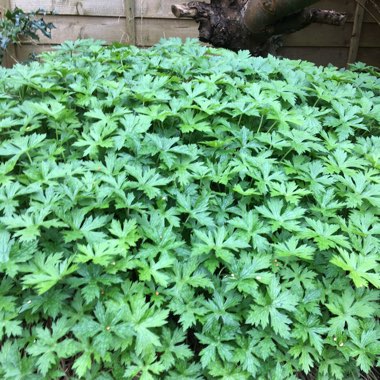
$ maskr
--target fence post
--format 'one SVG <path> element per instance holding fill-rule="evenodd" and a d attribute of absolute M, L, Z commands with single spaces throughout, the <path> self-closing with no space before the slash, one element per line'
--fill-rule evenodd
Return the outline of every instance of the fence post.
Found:
<path fill-rule="evenodd" d="M 352 34 L 349 51 L 347 64 L 353 63 L 356 61 L 359 48 L 362 27 L 365 10 L 365 5 L 367 0 L 356 0 L 356 8 L 355 12 L 354 19 Z"/>
<path fill-rule="evenodd" d="M 125 0 L 125 8 L 126 24 L 127 42 L 130 44 L 135 45 L 136 43 L 136 39 L 135 18 L 135 0 Z"/>

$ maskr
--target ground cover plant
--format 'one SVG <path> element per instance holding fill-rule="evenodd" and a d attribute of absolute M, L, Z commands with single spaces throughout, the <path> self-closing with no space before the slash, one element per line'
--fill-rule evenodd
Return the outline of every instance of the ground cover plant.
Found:
<path fill-rule="evenodd" d="M 201 46 L 192 39 L 183 44 L 176 39 L 164 41 L 149 50 L 116 46 L 105 48 L 95 41 L 66 42 L 55 53 L 45 53 L 42 62 L 0 71 L 0 378 L 5 379 L 230 379 L 293 380 L 306 375 L 318 379 L 358 379 L 379 364 L 379 337 L 380 165 L 380 78 L 375 69 L 358 64 L 349 71 L 317 67 L 307 62 L 273 58 L 251 58 L 247 52 L 236 53 Z"/>

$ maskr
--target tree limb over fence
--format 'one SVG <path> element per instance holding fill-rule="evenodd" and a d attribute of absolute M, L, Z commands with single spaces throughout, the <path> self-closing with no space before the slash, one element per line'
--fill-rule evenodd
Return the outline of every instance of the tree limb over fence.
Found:
<path fill-rule="evenodd" d="M 254 55 L 264 56 L 275 51 L 280 36 L 298 31 L 313 23 L 327 24 L 341 26 L 346 22 L 346 14 L 332 10 L 305 9 L 319 0 L 211 0 L 211 4 L 195 1 L 184 4 L 176 4 L 172 6 L 172 12 L 177 18 L 186 17 L 193 18 L 199 25 L 199 39 L 204 42 L 210 43 L 216 47 L 221 47 L 233 50 L 248 49 Z"/>

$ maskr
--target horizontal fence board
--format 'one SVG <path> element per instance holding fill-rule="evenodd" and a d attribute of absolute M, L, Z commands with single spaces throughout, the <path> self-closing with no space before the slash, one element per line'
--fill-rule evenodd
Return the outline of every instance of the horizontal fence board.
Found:
<path fill-rule="evenodd" d="M 27 45 L 16 46 L 16 52 L 17 60 L 20 62 L 24 62 L 30 58 L 31 54 L 35 54 L 37 55 L 43 52 L 50 51 L 51 51 L 53 46 L 51 45 L 41 45 L 25 44 Z"/>
<path fill-rule="evenodd" d="M 48 12 L 54 12 L 60 15 L 71 15 L 94 16 L 99 16 L 120 17 L 125 15 L 124 0 L 84 0 L 80 1 L 74 0 L 10 0 L 12 8 L 16 6 L 28 12 L 34 11 L 40 8 Z"/>
<path fill-rule="evenodd" d="M 55 12 L 60 15 L 104 16 L 111 17 L 125 17 L 125 8 L 123 0 L 84 0 L 80 1 L 74 0 L 10 0 L 11 8 L 16 6 L 28 12 L 34 11 L 41 8 L 49 12 Z M 171 11 L 171 5 L 185 2 L 185 0 L 135 0 L 135 16 L 139 18 L 175 18 Z M 348 13 L 348 21 L 352 21 L 356 4 L 355 0 L 322 0 L 314 5 L 315 8 L 332 9 Z M 365 19 L 366 22 L 375 22 L 375 20 L 366 12 Z M 368 8 L 373 11 L 373 8 L 369 3 Z"/>
<path fill-rule="evenodd" d="M 142 46 L 151 46 L 157 43 L 162 38 L 179 37 L 185 40 L 187 37 L 194 38 L 198 38 L 198 33 L 197 24 L 191 20 L 163 19 L 141 19 L 143 20 L 136 19 L 136 35 L 137 45 Z"/>
<path fill-rule="evenodd" d="M 362 26 L 361 36 L 360 41 L 360 46 L 363 47 L 380 47 L 380 25 L 373 23 L 374 24 L 364 23 Z"/>
<path fill-rule="evenodd" d="M 54 12 L 58 15 L 92 16 L 125 17 L 125 9 L 124 0 L 84 0 L 80 1 L 74 0 L 10 0 L 12 7 L 18 7 L 27 12 L 31 12 L 41 8 L 48 12 Z M 135 17 L 158 18 L 176 18 L 171 11 L 171 5 L 186 2 L 183 0 L 135 0 Z"/>
<path fill-rule="evenodd" d="M 174 4 L 179 4 L 187 2 L 185 0 L 135 0 L 135 16 L 139 18 L 170 18 L 174 19 L 175 17 L 171 10 L 171 6 Z M 209 0 L 204 2 L 209 3 Z"/>
<path fill-rule="evenodd" d="M 284 47 L 279 49 L 279 55 L 291 59 L 298 59 L 307 60 L 315 63 L 319 65 L 327 65 L 333 63 L 334 65 L 342 67 L 346 65 L 347 61 L 348 52 L 348 48 L 324 47 L 319 47 L 299 46 L 297 47 Z"/>
<path fill-rule="evenodd" d="M 289 35 L 284 38 L 285 44 L 287 46 L 312 46 L 324 47 L 322 46 L 331 47 L 349 47 L 351 39 L 353 23 L 347 23 L 343 26 L 339 26 L 315 24 L 311 24 L 303 30 Z M 360 42 L 360 46 L 365 47 L 380 47 L 380 28 L 377 24 L 371 23 L 363 24 Z"/>
<path fill-rule="evenodd" d="M 125 18 L 103 17 L 102 18 L 83 16 L 46 16 L 46 21 L 52 22 L 57 28 L 52 30 L 52 40 L 42 36 L 37 43 L 40 44 L 59 44 L 67 40 L 71 40 L 91 38 L 96 39 L 103 40 L 109 43 L 114 42 L 128 42 L 128 37 L 126 33 L 126 23 Z"/>
<path fill-rule="evenodd" d="M 84 16 L 46 16 L 46 21 L 53 22 L 57 29 L 52 29 L 52 40 L 42 36 L 36 44 L 59 44 L 67 40 L 72 40 L 88 38 L 101 39 L 108 43 L 117 42 L 128 42 L 128 37 L 126 34 L 125 18 L 115 18 L 109 17 L 99 18 Z M 136 29 L 137 45 L 142 46 L 150 46 L 156 43 L 162 38 L 179 37 L 184 39 L 188 37 L 198 38 L 197 24 L 191 20 L 145 19 L 135 19 Z"/>
<path fill-rule="evenodd" d="M 171 11 L 171 5 L 186 2 L 182 0 L 135 0 L 135 13 L 136 17 L 155 18 L 175 18 Z M 323 0 L 313 5 L 313 8 L 330 9 L 347 13 L 347 19 L 350 23 L 353 21 L 356 4 L 355 0 Z M 363 21 L 372 23 L 376 21 L 367 13 Z M 372 9 L 369 5 L 369 9 L 372 10 Z M 204 1 L 207 3 L 210 1 Z"/>
<path fill-rule="evenodd" d="M 125 0 L 9 0 L 11 7 L 18 6 L 26 11 L 31 11 L 41 7 L 48 11 L 55 11 L 57 15 L 44 17 L 48 21 L 53 22 L 57 28 L 52 31 L 52 40 L 42 37 L 38 47 L 30 45 L 16 48 L 17 56 L 20 60 L 32 50 L 47 49 L 49 44 L 59 44 L 66 40 L 75 40 L 79 38 L 91 38 L 104 40 L 108 43 L 115 42 L 128 42 L 125 14 Z M 322 64 L 333 62 L 337 65 L 344 66 L 346 62 L 348 49 L 352 32 L 352 22 L 356 4 L 356 0 L 321 0 L 313 7 L 347 12 L 349 22 L 342 27 L 336 26 L 313 24 L 301 31 L 285 37 L 285 45 L 282 49 L 293 58 L 303 58 Z M 160 38 L 179 37 L 183 39 L 190 37 L 198 38 L 198 24 L 190 19 L 176 19 L 171 12 L 171 5 L 185 2 L 185 0 L 135 0 L 135 11 L 136 43 L 140 46 L 150 46 L 158 42 Z M 372 65 L 380 66 L 380 27 L 366 11 L 360 43 L 358 59 Z"/>
<path fill-rule="evenodd" d="M 74 0 L 11 0 L 11 6 L 14 7 L 16 6 L 28 12 L 34 11 L 41 8 L 48 12 L 54 12 L 58 15 L 107 16 L 121 17 L 125 16 L 125 8 L 123 0 L 84 0 L 80 1 Z M 135 0 L 135 13 L 136 17 L 163 18 L 175 18 L 171 11 L 171 4 L 180 3 L 185 1 L 165 0 Z"/>
<path fill-rule="evenodd" d="M 289 35 L 285 37 L 285 46 L 308 46 L 349 47 L 352 29 L 352 24 L 348 22 L 345 26 L 339 27 L 328 25 L 322 25 L 312 24 L 300 32 Z M 138 20 L 137 18 L 136 23 L 137 45 L 149 46 L 158 42 L 160 38 L 165 37 L 198 37 L 197 26 L 190 20 L 186 21 L 162 19 L 148 19 Z M 366 47 L 380 47 L 380 39 L 377 32 L 378 26 L 375 24 L 365 24 L 362 31 L 361 46 Z"/>
<path fill-rule="evenodd" d="M 45 37 L 41 37 L 40 44 L 59 44 L 66 40 L 75 40 L 79 38 L 88 38 L 101 39 L 107 42 L 129 42 L 126 32 L 126 23 L 125 18 L 77 16 L 46 16 L 46 20 L 54 23 L 56 27 L 52 32 L 52 39 L 50 40 Z M 164 19 L 137 19 L 135 20 L 136 40 L 137 45 L 142 46 L 150 46 L 155 44 L 162 38 L 178 37 L 183 38 L 189 37 L 198 38 L 197 24 L 190 20 Z M 352 29 L 352 24 L 348 23 L 341 27 L 326 25 L 313 24 L 309 26 L 302 31 L 286 36 L 284 41 L 286 46 L 304 46 L 349 47 Z M 360 46 L 365 47 L 380 47 L 380 41 L 377 24 L 363 24 Z"/>
<path fill-rule="evenodd" d="M 380 68 L 380 49 L 378 48 L 364 48 L 360 47 L 358 52 L 357 61 L 365 62 L 368 65 L 375 66 Z"/>
<path fill-rule="evenodd" d="M 284 47 L 279 49 L 279 55 L 292 59 L 301 59 L 310 61 L 320 65 L 327 65 L 331 63 L 339 67 L 344 67 L 347 63 L 349 48 L 313 47 L 303 46 L 305 47 Z M 373 66 L 380 67 L 380 48 L 359 48 L 358 56 L 356 61 L 360 61 Z"/>
<path fill-rule="evenodd" d="M 355 11 L 356 5 L 356 1 L 354 0 L 322 0 L 309 7 L 311 8 L 332 9 L 341 12 L 345 12 L 347 13 L 349 17 L 353 17 Z"/>
<path fill-rule="evenodd" d="M 171 6 L 174 4 L 181 4 L 186 2 L 186 0 L 135 0 L 135 16 L 139 18 L 168 18 L 175 19 L 175 17 L 171 10 Z M 210 0 L 205 0 L 204 3 L 210 3 Z"/>

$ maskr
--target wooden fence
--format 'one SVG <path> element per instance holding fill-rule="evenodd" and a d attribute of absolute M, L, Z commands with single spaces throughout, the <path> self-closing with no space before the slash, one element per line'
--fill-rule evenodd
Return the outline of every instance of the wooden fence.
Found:
<path fill-rule="evenodd" d="M 11 54 L 16 60 L 24 60 L 30 53 L 43 51 L 66 40 L 74 40 L 80 38 L 92 38 L 105 40 L 110 43 L 115 42 L 130 43 L 145 47 L 153 45 L 163 37 L 198 37 L 197 25 L 192 19 L 176 19 L 171 12 L 171 4 L 185 2 L 184 0 L 34 0 L 0 0 L 0 7 L 7 8 L 19 7 L 26 11 L 33 11 L 39 8 L 55 13 L 44 18 L 54 23 L 57 29 L 53 29 L 53 36 L 52 40 L 43 37 L 37 45 L 28 43 L 16 48 Z M 371 65 L 380 66 L 380 25 L 376 20 L 380 15 L 378 11 L 380 4 L 380 0 L 321 0 L 315 7 L 347 12 L 349 16 L 346 25 L 342 27 L 337 27 L 326 25 L 311 25 L 302 31 L 285 37 L 285 46 L 280 50 L 280 54 L 289 58 L 306 59 L 321 64 L 333 63 L 338 66 L 345 66 L 348 61 L 359 60 Z"/>

